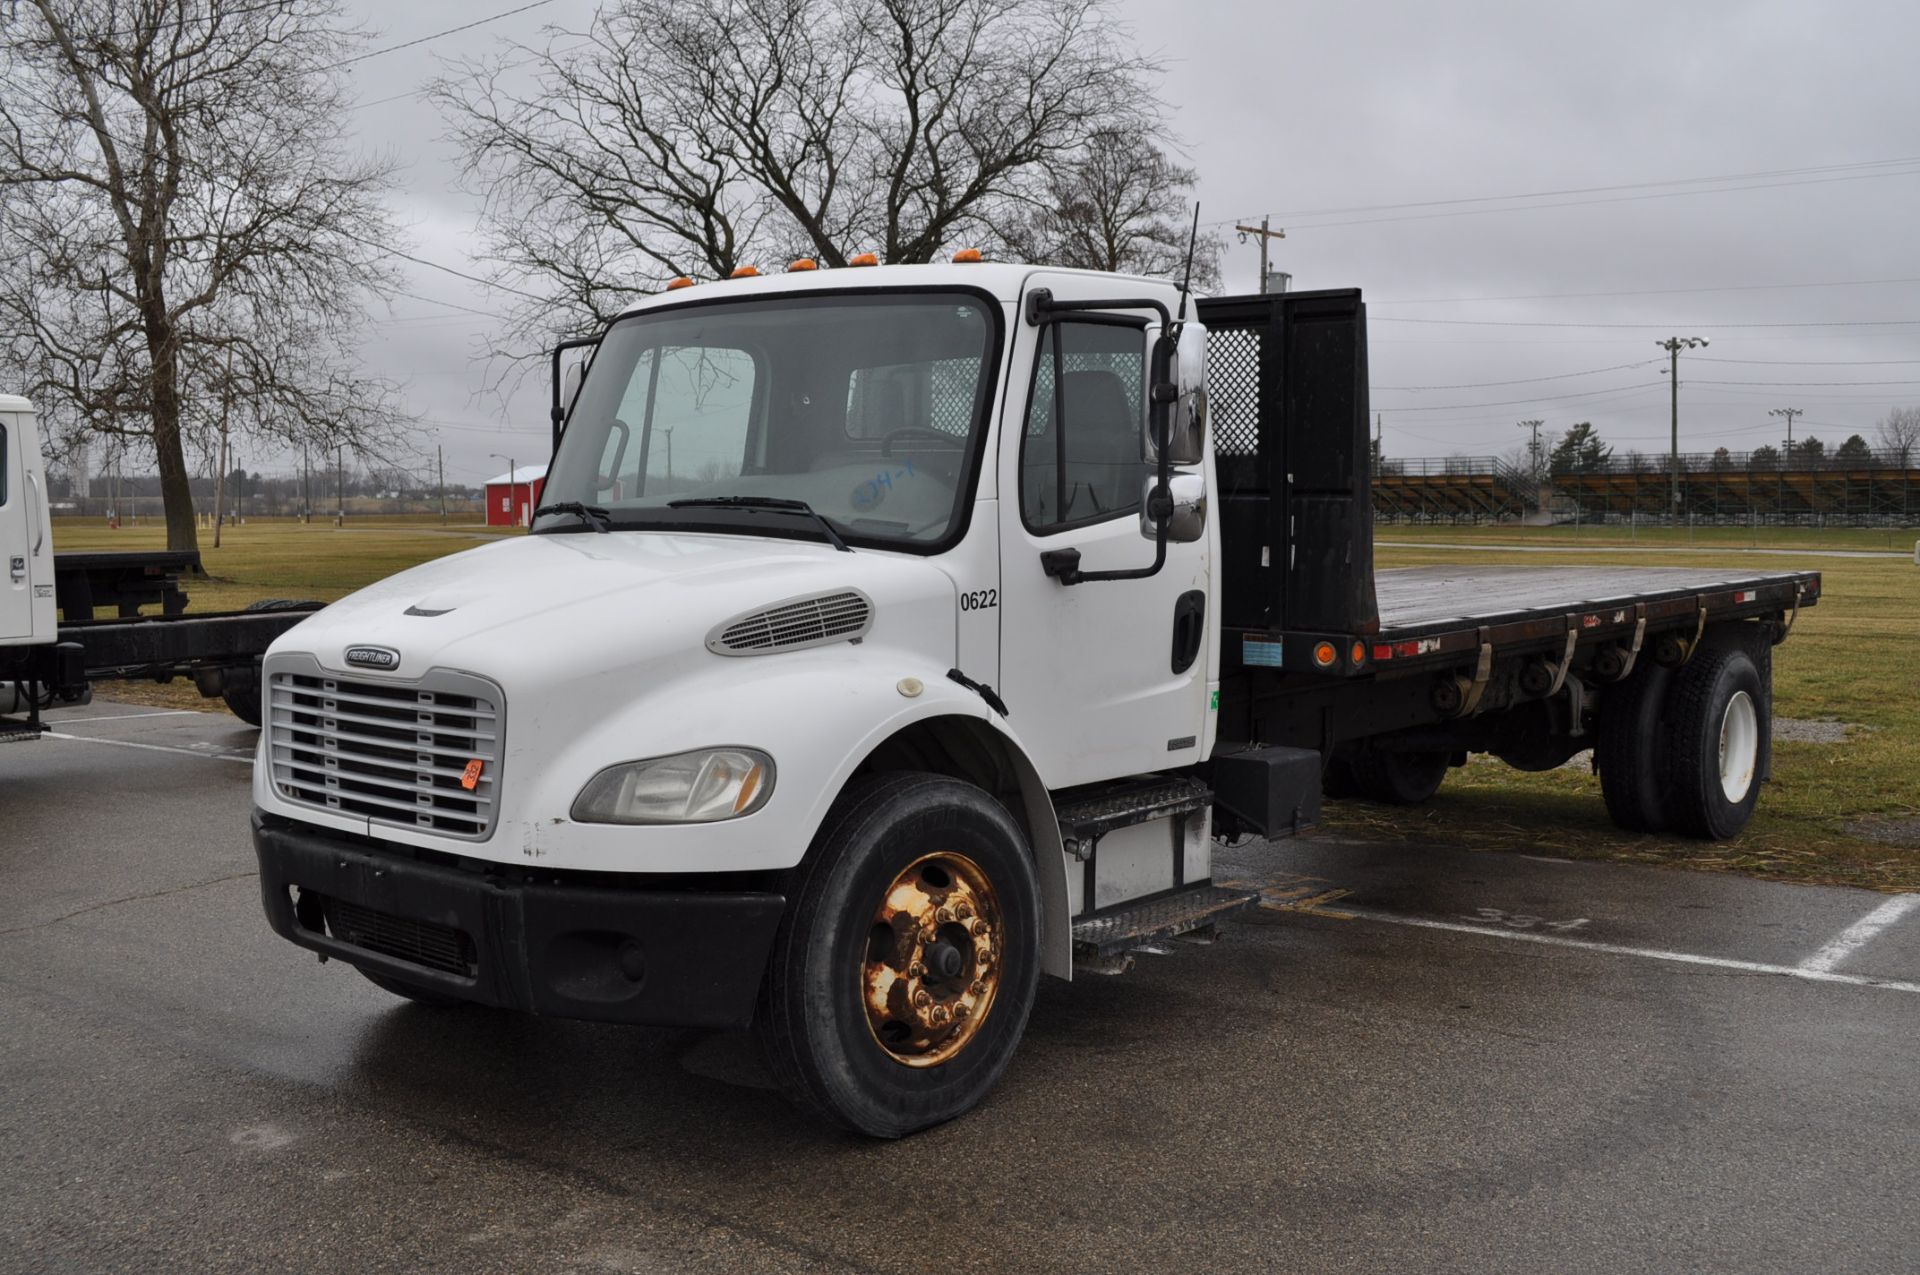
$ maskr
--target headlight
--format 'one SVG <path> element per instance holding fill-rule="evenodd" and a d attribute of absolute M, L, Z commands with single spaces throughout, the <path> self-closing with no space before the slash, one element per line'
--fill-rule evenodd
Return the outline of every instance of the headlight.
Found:
<path fill-rule="evenodd" d="M 620 764 L 603 770 L 584 787 L 570 812 L 577 822 L 627 824 L 697 823 L 724 820 L 751 813 L 765 804 L 773 788 L 774 772 L 772 758 L 756 750 L 741 748 L 713 748 Z"/>

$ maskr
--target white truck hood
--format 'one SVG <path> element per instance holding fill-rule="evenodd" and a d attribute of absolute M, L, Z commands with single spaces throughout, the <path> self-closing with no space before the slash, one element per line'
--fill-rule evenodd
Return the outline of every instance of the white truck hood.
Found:
<path fill-rule="evenodd" d="M 650 665 L 714 659 L 704 642 L 716 625 L 792 598 L 856 588 L 874 603 L 874 639 L 912 648 L 937 661 L 953 659 L 957 611 L 953 582 L 925 559 L 871 551 L 842 553 L 826 545 L 731 535 L 615 532 L 551 534 L 515 538 L 412 568 L 332 604 L 275 643 L 274 652 L 306 652 L 328 667 L 347 672 L 346 649 L 379 645 L 400 653 L 390 675 L 411 679 L 432 668 L 463 670 L 491 678 L 509 692 Z"/>

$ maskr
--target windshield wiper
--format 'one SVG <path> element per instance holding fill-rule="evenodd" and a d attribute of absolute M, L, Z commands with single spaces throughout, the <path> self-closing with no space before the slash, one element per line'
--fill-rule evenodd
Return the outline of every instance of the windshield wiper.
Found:
<path fill-rule="evenodd" d="M 667 502 L 668 508 L 729 508 L 760 509 L 799 513 L 809 517 L 819 526 L 829 543 L 840 552 L 852 552 L 827 518 L 814 509 L 806 501 L 798 499 L 747 495 L 728 495 L 702 498 L 686 498 Z"/>
<path fill-rule="evenodd" d="M 534 518 L 549 514 L 572 514 L 598 533 L 606 534 L 610 531 L 611 513 L 605 508 L 576 501 L 566 501 L 541 506 L 534 511 Z"/>

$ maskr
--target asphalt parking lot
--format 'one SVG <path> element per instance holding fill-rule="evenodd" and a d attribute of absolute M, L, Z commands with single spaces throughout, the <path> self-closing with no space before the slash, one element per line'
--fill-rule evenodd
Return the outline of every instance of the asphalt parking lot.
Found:
<path fill-rule="evenodd" d="M 1920 1258 L 1920 908 L 1888 896 L 1542 858 L 1310 841 L 1225 852 L 1219 878 L 1259 882 L 1269 902 L 1214 944 L 1152 958 L 1124 977 L 1045 983 L 1022 1053 L 991 1102 L 967 1119 L 895 1145 L 826 1135 L 769 1092 L 745 1038 L 598 1026 L 409 1005 L 272 937 L 260 913 L 246 824 L 252 733 L 228 717 L 103 704 L 60 712 L 55 737 L 0 750 L 0 1270 L 725 1271 L 1913 1271 Z"/>

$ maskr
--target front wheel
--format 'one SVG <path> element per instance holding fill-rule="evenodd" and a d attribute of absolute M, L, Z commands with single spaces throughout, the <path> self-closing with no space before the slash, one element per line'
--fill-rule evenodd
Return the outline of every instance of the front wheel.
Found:
<path fill-rule="evenodd" d="M 1024 835 L 1003 806 L 975 785 L 931 774 L 893 774 L 862 781 L 839 801 L 796 874 L 763 983 L 758 1028 L 770 1068 L 783 1091 L 799 1105 L 846 1129 L 878 1138 L 896 1138 L 957 1117 L 979 1103 L 1004 1072 L 1023 1033 L 1038 982 L 1040 918 L 1036 878 Z"/>

